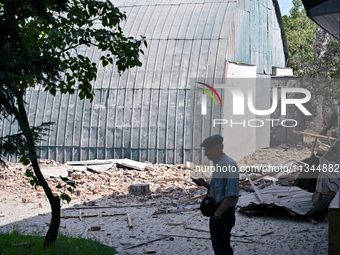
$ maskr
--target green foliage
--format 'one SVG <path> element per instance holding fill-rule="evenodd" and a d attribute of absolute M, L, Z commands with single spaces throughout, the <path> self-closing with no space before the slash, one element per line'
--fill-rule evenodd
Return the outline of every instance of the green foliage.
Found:
<path fill-rule="evenodd" d="M 31 178 L 30 180 L 30 184 L 36 189 L 38 188 L 36 187 L 41 185 L 41 183 L 30 169 L 27 169 L 26 172 L 26 176 Z M 22 156 L 21 160 L 23 158 Z"/>
<path fill-rule="evenodd" d="M 61 193 L 60 198 L 68 203 L 70 203 L 71 199 L 69 195 L 65 192 L 67 191 L 71 193 L 74 191 L 73 188 L 77 188 L 76 187 L 74 182 L 69 180 L 67 177 L 64 177 L 60 176 L 60 178 L 64 183 L 65 181 L 65 185 L 61 185 L 59 184 L 55 187 L 59 189 Z"/>
<path fill-rule="evenodd" d="M 284 15 L 283 17 L 283 21 L 287 38 L 289 58 L 290 58 L 290 63 L 295 75 L 300 76 L 305 76 L 308 71 L 304 67 L 309 65 L 314 62 L 314 55 L 313 44 L 316 39 L 316 33 L 317 25 L 311 20 L 307 17 L 306 12 L 300 0 L 293 0 L 293 7 L 290 11 L 290 16 Z"/>
<path fill-rule="evenodd" d="M 40 255 L 56 255 L 61 254 L 70 255 L 77 254 L 88 255 L 93 254 L 106 255 L 117 254 L 114 248 L 109 247 L 102 244 L 97 241 L 87 239 L 67 237 L 61 234 L 56 243 L 47 248 L 48 249 L 43 250 L 43 244 L 44 240 L 42 236 L 25 235 L 15 232 L 11 233 L 0 233 L 0 254 L 23 255 L 29 255 L 33 254 Z"/>
<path fill-rule="evenodd" d="M 285 15 L 283 17 L 283 21 L 287 39 L 290 63 L 295 75 L 299 77 L 307 77 L 312 78 L 316 77 L 331 78 L 335 78 L 339 77 L 339 55 L 338 40 L 334 38 L 316 24 L 310 19 L 309 19 L 303 6 L 301 0 L 293 0 L 293 5 L 289 16 Z"/>
<path fill-rule="evenodd" d="M 103 66 L 115 63 L 119 73 L 129 68 L 141 65 L 139 54 L 143 52 L 140 45 L 145 41 L 143 36 L 140 41 L 130 37 L 125 37 L 120 26 L 121 21 L 126 20 L 126 15 L 122 13 L 109 1 L 81 0 L 41 1 L 41 6 L 35 6 L 33 1 L 17 0 L 1 0 L 0 15 L 0 34 L 2 39 L 0 43 L 0 54 L 2 58 L 0 69 L 1 74 L 0 79 L 5 80 L 7 90 L 11 87 L 11 93 L 15 93 L 16 89 L 22 90 L 39 84 L 55 96 L 57 89 L 62 93 L 74 93 L 76 83 L 80 91 L 79 95 L 81 99 L 86 98 L 93 99 L 92 83 L 96 78 L 97 64 L 84 54 L 84 50 L 94 46 L 104 52 L 100 59 Z"/>
<path fill-rule="evenodd" d="M 283 16 L 283 21 L 287 39 L 290 62 L 291 67 L 295 75 L 299 77 L 315 78 L 323 78 L 322 82 L 312 81 L 306 84 L 306 88 L 312 93 L 311 108 L 315 109 L 322 104 L 322 111 L 315 110 L 313 114 L 317 121 L 323 119 L 326 129 L 332 128 L 330 126 L 336 125 L 334 116 L 334 109 L 337 104 L 339 92 L 338 85 L 332 78 L 339 78 L 339 49 L 338 40 L 333 37 L 308 18 L 302 4 L 301 0 L 293 0 L 293 7 L 290 11 L 290 15 Z M 319 124 L 312 128 L 318 131 Z"/>

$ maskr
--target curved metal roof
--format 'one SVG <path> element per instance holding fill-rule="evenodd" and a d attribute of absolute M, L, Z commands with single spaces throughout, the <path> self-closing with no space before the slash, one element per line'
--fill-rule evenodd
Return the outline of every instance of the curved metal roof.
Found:
<path fill-rule="evenodd" d="M 194 124 L 190 125 L 190 87 L 193 80 L 224 79 L 226 61 L 238 61 L 257 66 L 257 74 L 271 74 L 272 66 L 285 67 L 285 58 L 280 27 L 273 1 L 263 0 L 176 0 L 172 1 L 158 0 L 118 0 L 113 3 L 127 14 L 127 19 L 122 25 L 125 34 L 132 37 L 146 36 L 148 47 L 141 59 L 143 66 L 131 69 L 120 76 L 113 65 L 102 67 L 99 61 L 102 52 L 93 48 L 77 49 L 98 64 L 98 75 L 94 84 L 95 97 L 92 103 L 87 100 L 80 101 L 76 93 L 72 95 L 58 93 L 55 97 L 38 88 L 28 91 L 27 98 L 30 123 L 37 125 L 44 121 L 56 122 L 49 134 L 41 144 L 41 158 L 54 159 L 58 161 L 115 158 L 130 158 L 135 160 L 165 163 L 181 163 L 193 159 L 193 152 L 203 157 L 200 147 L 192 151 L 203 138 L 211 133 L 212 129 L 205 130 L 201 127 L 195 131 L 196 144 L 192 140 Z M 18 125 L 5 121 L 0 127 L 0 134 L 16 133 Z M 210 108 L 210 116 L 221 116 L 221 112 Z"/>

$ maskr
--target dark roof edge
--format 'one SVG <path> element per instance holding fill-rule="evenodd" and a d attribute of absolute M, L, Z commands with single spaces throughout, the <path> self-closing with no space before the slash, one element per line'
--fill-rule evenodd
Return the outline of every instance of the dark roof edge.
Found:
<path fill-rule="evenodd" d="M 313 8 L 324 3 L 328 1 L 329 0 L 302 0 L 302 2 L 307 12 L 307 16 L 309 16 L 309 11 Z"/>
<path fill-rule="evenodd" d="M 283 21 L 280 9 L 278 2 L 278 0 L 273 0 L 274 8 L 275 6 L 276 15 L 278 19 L 279 24 L 281 33 L 281 36 L 283 43 L 285 58 L 285 63 L 286 67 L 290 67 L 289 57 L 288 52 L 288 47 L 287 40 L 284 27 Z"/>

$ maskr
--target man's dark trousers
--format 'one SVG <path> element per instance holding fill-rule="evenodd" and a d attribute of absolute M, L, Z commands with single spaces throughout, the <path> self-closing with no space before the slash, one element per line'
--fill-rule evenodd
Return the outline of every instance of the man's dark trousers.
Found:
<path fill-rule="evenodd" d="M 232 228 L 235 224 L 235 208 L 231 207 L 221 215 L 221 219 L 214 219 L 213 216 L 214 215 L 210 216 L 210 231 L 212 242 L 213 247 L 215 254 L 216 255 L 233 255 L 233 251 L 230 245 L 230 239 L 231 235 L 230 233 Z"/>

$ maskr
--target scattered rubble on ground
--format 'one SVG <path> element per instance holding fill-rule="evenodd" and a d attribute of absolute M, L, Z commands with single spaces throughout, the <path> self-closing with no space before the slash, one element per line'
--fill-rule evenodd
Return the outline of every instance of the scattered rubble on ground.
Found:
<path fill-rule="evenodd" d="M 60 190 L 55 187 L 59 184 L 65 185 L 56 174 L 58 169 L 62 172 L 67 170 L 69 179 L 75 182 L 76 187 L 70 198 L 78 198 L 86 203 L 97 198 L 107 197 L 111 199 L 124 201 L 128 200 L 145 201 L 152 199 L 164 197 L 168 197 L 174 200 L 183 200 L 200 195 L 207 191 L 198 188 L 191 180 L 190 175 L 190 170 L 184 164 L 171 165 L 146 163 L 143 171 L 129 168 L 110 162 L 107 164 L 98 164 L 90 165 L 88 161 L 82 165 L 76 164 L 60 164 L 52 160 L 40 160 L 40 168 L 43 173 L 54 173 L 54 176 L 45 177 L 48 182 L 50 187 L 55 195 L 60 194 Z M 45 196 L 42 186 L 34 190 L 25 174 L 27 167 L 19 163 L 9 163 L 7 169 L 3 169 L 0 173 L 0 188 L 11 192 L 21 197 L 23 202 L 28 203 Z M 135 190 L 138 186 L 146 189 L 142 192 Z"/>
<path fill-rule="evenodd" d="M 110 160 L 94 160 L 67 162 L 67 164 L 60 164 L 52 160 L 40 160 L 39 164 L 54 194 L 60 194 L 60 190 L 55 187 L 59 184 L 64 185 L 58 175 L 67 176 L 76 183 L 76 188 L 70 197 L 78 203 L 82 202 L 84 206 L 95 206 L 95 199 L 105 197 L 120 202 L 128 201 L 142 202 L 154 199 L 161 198 L 162 202 L 171 206 L 160 208 L 153 213 L 155 214 L 193 210 L 198 208 L 197 204 L 206 193 L 206 189 L 197 187 L 192 181 L 190 177 L 203 177 L 207 179 L 212 175 L 208 172 L 203 174 L 195 171 L 194 163 L 172 165 L 166 164 L 152 164 L 148 162 L 142 163 L 127 159 L 114 159 Z M 292 186 L 299 175 L 294 170 L 302 164 L 301 160 L 309 158 L 313 144 L 300 143 L 295 145 L 284 145 L 268 148 L 260 149 L 238 162 L 240 168 L 246 169 L 250 176 L 246 176 L 242 169 L 240 175 L 240 186 L 244 191 L 258 193 L 258 191 L 274 184 L 282 186 Z M 24 175 L 28 167 L 18 163 L 9 163 L 7 169 L 0 170 L 0 188 L 20 197 L 23 203 L 29 203 L 36 202 L 46 195 L 40 186 L 35 191 L 29 183 L 29 178 Z M 271 173 L 267 170 L 272 166 L 279 167 L 286 167 L 290 168 L 290 173 Z M 322 153 L 330 148 L 328 144 L 318 143 L 315 152 Z M 190 204 L 187 208 L 180 205 L 183 201 Z M 253 184 L 247 181 L 253 179 Z M 258 194 L 252 198 L 259 198 Z"/>
<path fill-rule="evenodd" d="M 207 225 L 207 219 L 203 217 L 197 209 L 201 199 L 206 193 L 206 188 L 199 188 L 192 182 L 190 177 L 201 177 L 192 164 L 184 164 L 173 165 L 142 163 L 146 165 L 144 170 L 135 170 L 114 162 L 90 164 L 61 164 L 48 160 L 40 160 L 40 165 L 43 172 L 50 174 L 59 168 L 75 182 L 77 187 L 71 196 L 73 206 L 63 207 L 62 214 L 62 232 L 98 238 L 104 243 L 111 246 L 123 248 L 129 252 L 151 252 L 156 251 L 161 254 L 178 254 L 179 250 L 188 248 L 187 242 L 196 247 L 212 252 Z M 259 218 L 257 223 L 245 216 L 238 214 L 238 222 L 233 233 L 232 242 L 236 251 L 244 251 L 244 245 L 249 245 L 248 250 L 259 249 L 259 244 L 263 247 L 262 252 L 267 251 L 274 253 L 276 247 L 272 241 L 278 239 L 283 247 L 290 247 L 301 236 L 285 227 L 289 222 L 289 218 L 284 220 Z M 8 163 L 9 169 L 0 169 L 0 187 L 2 195 L 2 201 L 7 204 L 16 203 L 25 207 L 29 206 L 30 212 L 26 212 L 26 217 L 36 211 L 48 211 L 48 202 L 42 201 L 42 209 L 38 204 L 45 196 L 42 188 L 34 189 L 29 183 L 29 179 L 24 175 L 27 167 L 20 164 Z M 245 164 L 249 166 L 279 166 L 286 162 L 292 168 L 302 160 L 310 156 L 312 145 L 299 144 L 297 145 L 284 145 L 259 150 L 240 161 L 239 165 Z M 249 176 L 258 190 L 264 190 L 276 182 L 276 194 L 289 201 L 289 197 L 282 197 L 278 189 L 283 188 L 296 189 L 291 184 L 296 180 L 296 175 L 286 175 L 276 176 L 271 173 L 258 173 L 254 171 Z M 294 220 L 291 225 L 301 231 L 308 230 L 327 233 L 322 224 L 318 222 L 317 228 L 308 221 L 300 224 Z M 29 228 L 47 227 L 50 215 L 38 214 Z M 45 177 L 55 194 L 59 192 L 55 187 L 61 180 L 57 177 Z M 242 172 L 240 184 L 245 189 L 255 191 L 252 185 L 248 183 L 246 174 Z M 319 241 L 318 251 L 325 250 L 325 240 L 321 240 L 310 235 L 311 240 Z M 315 249 L 313 242 L 305 241 L 306 246 L 310 245 L 305 254 Z M 11 202 L 6 200 L 6 194 L 10 194 L 11 198 L 18 197 Z M 329 146 L 320 144 L 316 149 L 324 148 L 328 150 Z M 204 173 L 204 177 L 209 179 L 211 173 Z M 170 245 L 175 238 L 176 248 Z M 253 199 L 258 199 L 252 191 Z M 266 202 L 266 194 L 261 198 Z M 237 243 L 241 243 L 242 248 L 237 247 Z M 173 253 L 168 253 L 169 249 L 174 249 Z M 142 195 L 133 195 L 134 191 Z M 197 250 L 189 254 L 197 254 Z M 21 224 L 26 227 L 24 220 Z M 10 224 L 2 229 L 7 229 Z M 10 213 L 6 214 L 7 219 Z M 305 230 L 301 230 L 302 225 Z"/>

